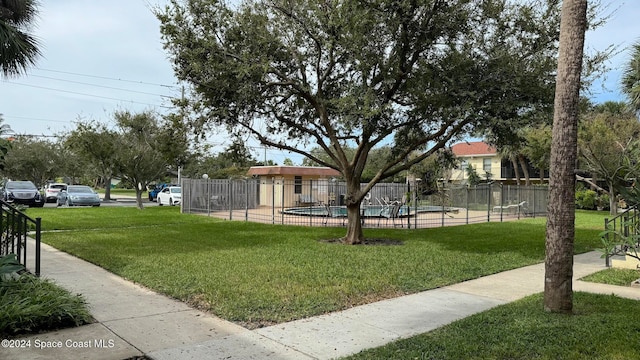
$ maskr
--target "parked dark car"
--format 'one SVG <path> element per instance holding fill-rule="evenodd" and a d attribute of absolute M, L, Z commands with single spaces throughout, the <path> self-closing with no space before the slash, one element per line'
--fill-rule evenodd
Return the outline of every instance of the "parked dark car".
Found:
<path fill-rule="evenodd" d="M 45 200 L 35 185 L 30 181 L 7 181 L 2 191 L 3 200 L 9 203 L 20 204 L 37 207 L 43 207 L 45 203 Z"/>
<path fill-rule="evenodd" d="M 57 198 L 57 206 L 67 205 L 68 206 L 90 206 L 99 207 L 101 203 L 101 200 L 99 196 L 93 189 L 88 186 L 78 185 L 68 185 L 66 189 L 59 192 Z"/>

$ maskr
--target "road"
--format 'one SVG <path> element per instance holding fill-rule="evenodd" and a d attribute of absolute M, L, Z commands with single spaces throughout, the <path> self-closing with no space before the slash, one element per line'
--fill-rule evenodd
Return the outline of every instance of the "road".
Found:
<path fill-rule="evenodd" d="M 103 201 L 100 206 L 111 207 L 129 207 L 136 206 L 136 201 L 134 197 L 118 195 L 112 197 L 112 201 Z M 151 202 L 147 199 L 143 197 L 143 203 L 145 207 L 154 206 L 158 206 L 156 202 Z M 44 207 L 48 208 L 57 207 L 57 205 L 54 201 L 53 203 L 46 203 Z"/>

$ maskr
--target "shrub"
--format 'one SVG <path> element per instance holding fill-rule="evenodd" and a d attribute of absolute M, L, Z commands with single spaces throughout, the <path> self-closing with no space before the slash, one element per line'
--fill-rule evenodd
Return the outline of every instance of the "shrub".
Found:
<path fill-rule="evenodd" d="M 92 320 L 84 299 L 79 295 L 73 295 L 64 289 L 47 280 L 41 279 L 30 274 L 25 274 L 18 277 L 6 278 L 0 283 L 0 336 L 8 337 L 20 334 L 47 331 L 86 324 Z"/>
<path fill-rule="evenodd" d="M 609 210 L 610 208 L 610 198 L 608 194 L 601 194 L 603 195 L 599 195 L 597 199 L 597 206 L 602 208 L 604 210 Z"/>
<path fill-rule="evenodd" d="M 6 279 L 11 278 L 12 275 L 22 272 L 26 270 L 24 266 L 18 262 L 16 254 L 9 254 L 4 256 L 0 256 L 0 282 Z"/>
<path fill-rule="evenodd" d="M 592 210 L 596 210 L 597 200 L 597 193 L 592 190 L 587 189 L 585 190 L 577 190 L 575 195 L 576 199 L 576 207 L 579 209 Z"/>

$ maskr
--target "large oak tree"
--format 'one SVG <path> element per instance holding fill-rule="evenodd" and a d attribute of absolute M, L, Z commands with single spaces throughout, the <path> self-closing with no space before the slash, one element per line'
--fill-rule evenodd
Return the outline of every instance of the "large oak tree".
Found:
<path fill-rule="evenodd" d="M 107 126 L 97 121 L 89 121 L 81 120 L 76 124 L 76 128 L 65 135 L 65 147 L 78 155 L 97 170 L 105 190 L 104 200 L 108 201 L 111 200 L 110 193 L 110 187 L 112 179 L 116 175 L 117 167 L 117 151 L 119 147 L 118 141 L 119 135 Z"/>
<path fill-rule="evenodd" d="M 191 124 L 202 131 L 225 128 L 235 134 L 249 133 L 266 145 L 301 154 L 315 162 L 339 170 L 347 183 L 346 201 L 348 225 L 344 243 L 355 244 L 363 241 L 359 207 L 367 192 L 380 180 L 397 174 L 420 162 L 471 130 L 486 128 L 506 129 L 520 127 L 515 121 L 552 104 L 559 24 L 559 1 L 451 0 L 372 0 L 364 1 L 330 0 L 284 0 L 246 1 L 233 7 L 216 0 L 173 0 L 166 7 L 156 10 L 166 48 L 169 52 L 178 78 L 190 86 Z M 382 145 L 388 145 L 392 151 L 368 183 L 362 186 L 360 181 L 371 150 Z M 326 161 L 310 151 L 314 147 L 321 147 L 332 161 Z M 508 126 L 503 119 L 512 119 Z"/>

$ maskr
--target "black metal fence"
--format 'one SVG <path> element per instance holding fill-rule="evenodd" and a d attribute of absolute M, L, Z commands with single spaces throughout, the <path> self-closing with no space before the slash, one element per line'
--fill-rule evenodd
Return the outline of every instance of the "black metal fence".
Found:
<path fill-rule="evenodd" d="M 628 253 L 635 252 L 640 250 L 640 211 L 638 211 L 638 206 L 636 205 L 627 209 L 623 212 L 610 219 L 606 218 L 604 220 L 604 228 L 609 231 L 606 233 L 607 241 L 615 241 L 614 237 L 622 237 L 631 239 L 630 243 L 622 243 L 613 247 L 610 251 L 605 254 L 605 264 L 607 267 L 611 267 L 611 257 L 624 256 Z"/>
<path fill-rule="evenodd" d="M 472 186 L 458 186 L 449 184 L 430 194 L 423 194 L 419 183 L 378 183 L 368 192 L 361 206 L 361 213 L 364 227 L 395 227 L 422 228 L 484 222 L 504 221 L 546 215 L 548 190 L 546 186 L 523 186 L 495 184 Z M 266 223 L 317 226 L 345 226 L 346 210 L 346 183 L 330 179 L 304 180 L 273 178 L 265 179 L 254 178 L 237 180 L 201 179 L 182 179 L 182 213 L 198 213 L 223 219 L 261 222 Z"/>
<path fill-rule="evenodd" d="M 15 254 L 19 262 L 26 267 L 28 254 L 27 239 L 31 232 L 35 241 L 35 247 L 33 252 L 35 268 L 35 275 L 40 277 L 40 258 L 41 236 L 41 218 L 33 219 L 17 209 L 12 205 L 0 200 L 0 255 Z"/>

